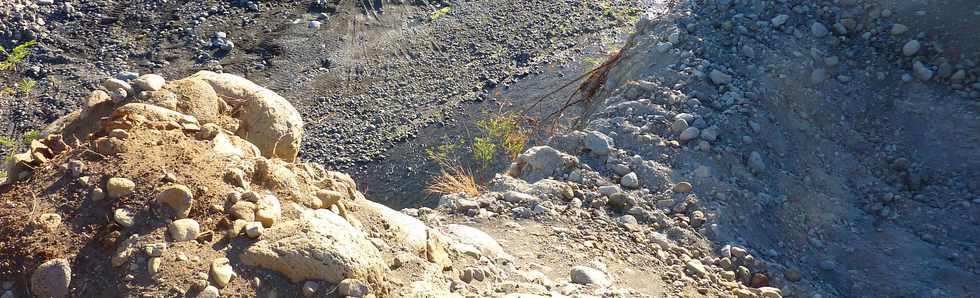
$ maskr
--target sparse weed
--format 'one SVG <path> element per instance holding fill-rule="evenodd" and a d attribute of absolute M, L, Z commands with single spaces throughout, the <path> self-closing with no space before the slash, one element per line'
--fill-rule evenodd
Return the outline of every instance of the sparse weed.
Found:
<path fill-rule="evenodd" d="M 508 156 L 512 160 L 516 160 L 517 158 L 524 150 L 530 137 L 530 132 L 522 129 L 510 132 L 504 139 L 502 145 Z"/>
<path fill-rule="evenodd" d="M 36 130 L 26 131 L 22 136 L 21 141 L 24 146 L 29 146 L 33 140 L 35 140 L 39 138 L 40 137 L 40 133 Z"/>
<path fill-rule="evenodd" d="M 0 145 L 10 148 L 13 148 L 17 146 L 17 143 L 12 138 L 5 136 L 0 136 Z"/>
<path fill-rule="evenodd" d="M 0 61 L 0 71 L 3 71 L 12 69 L 16 69 L 17 64 L 18 64 L 27 58 L 30 54 L 29 48 L 36 45 L 38 43 L 34 40 L 15 46 L 9 53 L 4 47 L 0 46 L 0 51 L 7 57 L 2 61 Z"/>
<path fill-rule="evenodd" d="M 472 175 L 469 174 L 466 170 L 461 167 L 454 167 L 447 169 L 443 169 L 440 174 L 425 190 L 430 193 L 443 195 L 450 194 L 463 193 L 471 197 L 477 196 L 483 191 L 483 187 L 478 184 Z"/>
<path fill-rule="evenodd" d="M 600 58 L 592 57 L 583 57 L 582 60 L 583 61 L 592 65 L 597 66 L 602 64 L 602 60 L 598 59 Z"/>
<path fill-rule="evenodd" d="M 437 146 L 433 148 L 427 148 L 425 151 L 428 158 L 443 168 L 449 168 L 458 166 L 458 158 L 457 151 L 464 145 L 464 141 L 462 139 L 457 142 L 448 142 Z"/>
<path fill-rule="evenodd" d="M 431 21 L 435 21 L 441 17 L 447 14 L 451 11 L 451 7 L 450 6 L 446 6 L 437 10 L 431 14 Z"/>
<path fill-rule="evenodd" d="M 16 89 L 13 88 L 9 86 L 5 86 L 2 88 L 0 88 L 0 97 L 3 97 L 8 95 L 12 95 L 16 94 Z"/>
<path fill-rule="evenodd" d="M 37 81 L 28 78 L 24 78 L 20 83 L 19 86 L 19 91 L 23 94 L 29 94 L 36 87 L 37 83 Z"/>

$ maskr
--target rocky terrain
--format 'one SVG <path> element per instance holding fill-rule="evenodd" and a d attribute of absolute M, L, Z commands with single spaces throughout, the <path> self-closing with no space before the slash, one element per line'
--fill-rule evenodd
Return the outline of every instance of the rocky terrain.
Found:
<path fill-rule="evenodd" d="M 708 0 L 613 2 L 478 1 L 458 3 L 363 4 L 362 8 L 326 1 L 140 2 L 175 15 L 154 20 L 113 2 L 21 1 L 3 13 L 20 16 L 4 23 L 4 38 L 42 40 L 41 51 L 15 73 L 42 78 L 36 91 L 14 99 L 5 119 L 13 133 L 44 124 L 38 136 L 8 158 L 0 200 L 0 297 L 542 297 L 975 297 L 980 209 L 980 103 L 980 34 L 980 7 L 965 1 L 792 1 Z M 480 194 L 455 193 L 436 197 L 437 204 L 422 205 L 413 175 L 356 180 L 339 169 L 361 169 L 370 159 L 387 169 L 421 167 L 411 158 L 382 158 L 390 145 L 401 155 L 423 156 L 427 138 L 413 139 L 424 126 L 477 117 L 462 101 L 491 99 L 502 89 L 521 95 L 519 80 L 533 80 L 548 68 L 567 66 L 587 36 L 612 36 L 630 13 L 641 13 L 628 41 L 586 80 L 596 92 L 568 110 L 553 132 L 533 141 L 513 161 L 500 163 Z M 74 55 L 49 45 L 70 31 L 26 26 L 48 18 L 72 28 L 99 31 L 118 23 L 161 32 L 154 46 L 119 48 L 120 60 L 107 55 L 93 64 L 51 62 Z M 547 97 L 530 96 L 512 107 L 516 112 L 543 99 L 549 109 L 560 108 L 568 93 Z M 397 188 L 404 202 L 375 201 L 365 189 Z M 229 32 L 237 20 L 254 39 L 217 34 L 191 42 L 203 32 Z M 172 59 L 155 59 L 159 46 L 181 41 Z M 134 57 L 146 58 L 138 72 L 113 75 Z M 83 20 L 70 9 L 105 13 L 105 17 Z M 578 76 L 558 76 L 550 91 Z M 270 16 L 294 20 L 288 25 L 273 25 Z"/>

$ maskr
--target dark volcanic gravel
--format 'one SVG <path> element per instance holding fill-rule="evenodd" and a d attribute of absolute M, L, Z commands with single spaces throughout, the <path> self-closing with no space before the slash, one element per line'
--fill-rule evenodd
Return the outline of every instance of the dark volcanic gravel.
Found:
<path fill-rule="evenodd" d="M 16 135 L 39 127 L 76 108 L 101 79 L 124 72 L 159 73 L 170 79 L 180 77 L 202 70 L 221 70 L 242 75 L 280 93 L 298 107 L 308 122 L 301 157 L 342 169 L 384 157 L 384 151 L 395 143 L 413 138 L 421 128 L 450 119 L 463 102 L 489 98 L 487 90 L 511 83 L 511 78 L 541 71 L 538 66 L 571 59 L 583 47 L 601 42 L 629 23 L 638 1 L 611 1 L 493 0 L 440 3 L 433 1 L 368 8 L 346 1 L 320 6 L 313 1 L 79 1 L 59 1 L 55 4 L 38 5 L 36 1 L 17 0 L 0 6 L 0 43 L 6 48 L 35 37 L 39 42 L 30 57 L 15 71 L 6 72 L 0 83 L 12 87 L 26 77 L 39 82 L 34 91 L 0 99 L 4 111 L 0 115 L 6 135 Z M 448 13 L 435 18 L 432 13 L 445 4 L 451 7 Z M 321 23 L 319 29 L 311 29 L 313 20 Z M 214 38 L 221 31 L 228 39 Z"/>

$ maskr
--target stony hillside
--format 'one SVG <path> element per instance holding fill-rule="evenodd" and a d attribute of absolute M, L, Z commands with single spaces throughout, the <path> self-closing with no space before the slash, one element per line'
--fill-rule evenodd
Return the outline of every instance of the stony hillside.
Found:
<path fill-rule="evenodd" d="M 157 75 L 143 75 L 130 82 L 108 79 L 88 96 L 86 108 L 70 114 L 48 127 L 26 152 L 17 155 L 7 163 L 8 178 L 2 189 L 0 274 L 5 282 L 4 296 L 73 297 L 273 296 L 436 297 L 455 296 L 480 297 L 497 296 L 520 297 L 542 294 L 651 295 L 669 290 L 663 282 L 643 285 L 641 274 L 613 278 L 614 270 L 665 272 L 664 264 L 642 260 L 664 259 L 684 266 L 689 274 L 703 277 L 704 289 L 677 288 L 688 292 L 719 293 L 747 287 L 717 277 L 698 261 L 710 250 L 693 229 L 701 224 L 674 223 L 658 210 L 633 206 L 618 185 L 598 188 L 609 200 L 578 184 L 549 179 L 583 166 L 576 158 L 547 147 L 531 147 L 493 186 L 493 190 L 477 198 L 445 197 L 445 209 L 396 211 L 366 199 L 348 175 L 296 160 L 296 144 L 302 140 L 302 121 L 289 103 L 275 93 L 234 75 L 205 72 L 170 82 Z M 572 247 L 568 255 L 529 245 L 532 238 L 524 234 L 516 240 L 524 245 L 504 245 L 471 224 L 452 224 L 456 211 L 480 217 L 513 213 L 514 220 L 537 215 L 572 214 L 563 224 L 536 228 L 538 233 L 562 232 L 567 237 L 588 237 L 602 232 L 621 236 Z M 631 263 L 605 265 L 598 257 L 612 253 L 635 259 Z M 667 228 L 688 240 L 680 246 L 653 228 Z M 483 227 L 489 231 L 505 232 L 525 225 L 516 223 Z M 630 208 L 630 215 L 612 218 L 603 211 L 607 208 Z M 555 263 L 537 263 L 524 259 L 528 255 L 553 258 Z M 542 274 L 536 267 L 562 268 L 560 276 Z M 778 292 L 775 288 L 762 288 L 761 293 Z M 561 257 L 576 256 L 578 262 Z"/>

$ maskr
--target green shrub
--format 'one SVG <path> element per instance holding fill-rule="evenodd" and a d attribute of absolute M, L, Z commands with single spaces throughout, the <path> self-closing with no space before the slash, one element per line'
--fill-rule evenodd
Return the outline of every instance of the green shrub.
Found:
<path fill-rule="evenodd" d="M 0 50 L 6 57 L 4 61 L 0 61 L 0 71 L 3 71 L 16 68 L 16 65 L 24 60 L 30 55 L 29 48 L 36 45 L 38 43 L 33 40 L 24 43 L 20 45 L 16 46 L 9 52 L 4 48 L 0 45 Z"/>
<path fill-rule="evenodd" d="M 472 145 L 472 151 L 474 160 L 479 163 L 481 169 L 486 170 L 493 160 L 495 154 L 497 149 L 497 145 L 490 139 L 481 137 L 474 137 Z"/>

